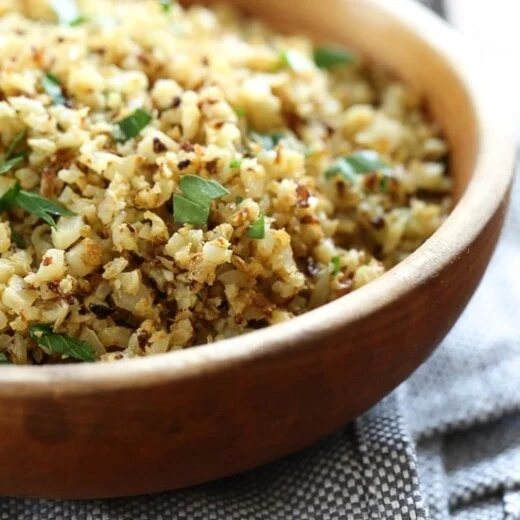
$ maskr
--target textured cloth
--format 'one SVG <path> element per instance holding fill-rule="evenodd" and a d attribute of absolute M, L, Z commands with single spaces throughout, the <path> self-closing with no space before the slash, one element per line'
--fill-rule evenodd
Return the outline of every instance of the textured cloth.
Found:
<path fill-rule="evenodd" d="M 395 392 L 351 425 L 295 455 L 246 474 L 187 490 L 129 499 L 98 501 L 57 501 L 0 499 L 0 520 L 369 520 L 449 520 L 520 520 L 520 339 L 517 333 L 520 322 L 520 279 L 514 272 L 520 256 L 520 188 L 519 184 L 514 189 L 512 209 L 498 249 L 483 282 L 459 322 L 432 358 Z M 438 0 L 427 0 L 430 5 L 439 5 Z"/>

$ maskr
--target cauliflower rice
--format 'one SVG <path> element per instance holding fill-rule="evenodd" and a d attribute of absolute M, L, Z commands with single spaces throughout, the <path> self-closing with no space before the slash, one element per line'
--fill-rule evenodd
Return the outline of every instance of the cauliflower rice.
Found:
<path fill-rule="evenodd" d="M 161 353 L 227 338 L 288 319 L 348 293 L 377 278 L 420 246 L 442 223 L 449 210 L 450 179 L 446 171 L 447 146 L 440 129 L 427 115 L 419 95 L 379 68 L 357 60 L 318 67 L 314 45 L 308 38 L 276 34 L 256 20 L 244 19 L 228 7 L 183 9 L 179 4 L 150 0 L 88 0 L 76 2 L 81 17 L 59 22 L 59 9 L 42 0 L 0 0 L 0 321 L 0 355 L 5 362 L 37 364 L 79 360 L 110 360 Z"/>

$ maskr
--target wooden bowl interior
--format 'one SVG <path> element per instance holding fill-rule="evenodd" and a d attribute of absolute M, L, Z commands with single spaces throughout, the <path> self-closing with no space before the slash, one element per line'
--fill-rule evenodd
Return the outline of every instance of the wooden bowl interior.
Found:
<path fill-rule="evenodd" d="M 475 167 L 478 144 L 477 123 L 473 104 L 456 71 L 447 56 L 430 46 L 426 40 L 419 40 L 413 26 L 413 16 L 410 16 L 408 27 L 403 27 L 403 20 L 409 12 L 410 4 L 402 5 L 403 17 L 396 18 L 397 7 L 388 8 L 386 0 L 367 2 L 363 0 L 329 0 L 325 9 L 322 3 L 311 0 L 288 1 L 266 0 L 255 2 L 248 0 L 233 0 L 229 2 L 248 15 L 263 19 L 268 25 L 285 33 L 304 34 L 321 43 L 338 43 L 354 49 L 366 58 L 385 67 L 424 96 L 427 107 L 433 118 L 440 123 L 451 148 L 450 161 L 450 170 L 454 180 L 453 197 L 458 201 L 468 184 Z M 220 4 L 221 0 L 184 0 L 183 5 Z M 376 12 L 373 4 L 380 4 Z M 398 0 L 392 0 L 397 4 L 402 3 Z"/>

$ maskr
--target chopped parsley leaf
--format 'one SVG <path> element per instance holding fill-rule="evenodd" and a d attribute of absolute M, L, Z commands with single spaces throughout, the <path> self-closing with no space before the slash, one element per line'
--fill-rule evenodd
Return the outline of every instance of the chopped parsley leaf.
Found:
<path fill-rule="evenodd" d="M 42 87 L 47 94 L 52 98 L 53 104 L 58 105 L 64 105 L 67 101 L 66 97 L 64 96 L 62 87 L 58 78 L 54 74 L 50 72 L 46 72 L 44 76 L 42 77 L 41 82 Z"/>
<path fill-rule="evenodd" d="M 249 226 L 247 233 L 247 237 L 254 239 L 261 239 L 265 238 L 265 216 L 261 215 L 258 219 Z"/>
<path fill-rule="evenodd" d="M 319 68 L 330 69 L 339 66 L 348 65 L 355 62 L 355 58 L 354 54 L 345 49 L 337 47 L 318 47 L 314 49 L 314 61 Z"/>
<path fill-rule="evenodd" d="M 40 345 L 49 349 L 50 351 L 83 361 L 94 361 L 96 352 L 89 343 L 72 338 L 64 334 L 54 333 L 51 325 L 47 324 L 34 324 L 29 326 L 29 333 L 32 339 Z"/>
<path fill-rule="evenodd" d="M 174 195 L 173 199 L 174 213 L 174 221 L 177 223 L 189 224 L 203 226 L 208 224 L 211 201 L 229 194 L 229 191 L 217 182 L 213 180 L 204 179 L 195 175 L 186 175 L 181 178 L 180 185 L 183 195 Z"/>
<path fill-rule="evenodd" d="M 335 256 L 331 258 L 332 270 L 332 275 L 335 276 L 340 273 L 340 256 Z"/>
<path fill-rule="evenodd" d="M 152 115 L 141 109 L 136 109 L 133 113 L 116 123 L 118 124 L 117 129 L 114 133 L 114 137 L 117 141 L 124 142 L 137 136 L 149 123 L 152 119 Z"/>

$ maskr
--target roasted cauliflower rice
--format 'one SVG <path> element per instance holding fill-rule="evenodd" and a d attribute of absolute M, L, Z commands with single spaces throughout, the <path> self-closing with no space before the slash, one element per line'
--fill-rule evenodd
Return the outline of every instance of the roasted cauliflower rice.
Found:
<path fill-rule="evenodd" d="M 428 116 L 419 95 L 384 71 L 337 47 L 316 47 L 306 37 L 277 35 L 257 20 L 245 19 L 229 8 L 182 7 L 176 3 L 156 0 L 86 0 L 82 1 L 0 0 L 0 356 L 4 363 L 37 364 L 81 360 L 110 360 L 161 353 L 227 338 L 288 319 L 348 293 L 375 279 L 415 250 L 441 225 L 449 210 L 450 179 L 446 170 L 447 145 L 440 129 Z"/>

